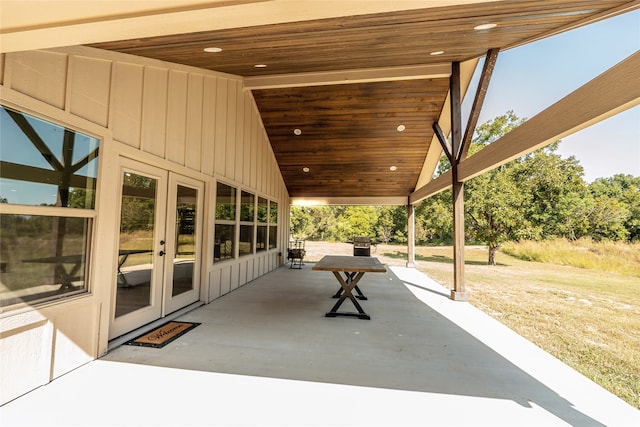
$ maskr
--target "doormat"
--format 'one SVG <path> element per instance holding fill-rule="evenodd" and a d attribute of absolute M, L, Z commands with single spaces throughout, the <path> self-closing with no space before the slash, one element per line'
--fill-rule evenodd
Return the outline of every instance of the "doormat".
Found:
<path fill-rule="evenodd" d="M 151 331 L 125 343 L 126 345 L 161 348 L 173 341 L 197 326 L 201 323 L 186 322 L 170 321 Z"/>

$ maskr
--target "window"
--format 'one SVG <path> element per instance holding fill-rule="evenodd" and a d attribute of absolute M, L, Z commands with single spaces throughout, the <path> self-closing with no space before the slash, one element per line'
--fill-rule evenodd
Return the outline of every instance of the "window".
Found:
<path fill-rule="evenodd" d="M 63 217 L 32 215 L 1 214 L 0 219 L 0 239 L 1 251 L 0 274 L 2 278 L 0 285 L 0 308 L 22 303 L 32 304 L 60 298 L 65 295 L 87 292 L 86 277 L 90 231 L 92 220 L 88 218 Z"/>
<path fill-rule="evenodd" d="M 253 254 L 253 240 L 255 221 L 255 196 L 252 194 L 241 190 L 240 219 L 239 256 Z"/>
<path fill-rule="evenodd" d="M 214 242 L 214 262 L 217 262 L 234 258 L 235 246 L 236 203 L 236 188 L 235 188 L 219 182 L 217 184 L 216 198 Z"/>
<path fill-rule="evenodd" d="M 258 196 L 257 219 L 256 244 L 256 252 L 267 250 L 267 232 L 268 210 L 268 203 L 267 199 Z"/>
<path fill-rule="evenodd" d="M 32 305 L 88 292 L 87 273 L 96 194 L 99 139 L 4 106 L 0 107 L 0 309 L 27 303 Z"/>
<path fill-rule="evenodd" d="M 277 225 L 278 217 L 278 206 L 277 202 L 270 201 L 269 214 L 269 223 L 273 225 Z"/>
<path fill-rule="evenodd" d="M 271 201 L 269 207 L 269 223 L 268 227 L 269 227 L 268 245 L 269 249 L 273 249 L 277 247 L 277 243 L 278 229 L 277 225 L 278 221 L 278 206 L 277 202 Z"/>
<path fill-rule="evenodd" d="M 98 164 L 98 154 L 99 140 L 95 138 L 2 106 L 0 110 L 0 185 L 0 196 L 3 203 L 43 206 L 52 206 L 87 209 L 93 209 L 95 204 L 95 194 Z"/>

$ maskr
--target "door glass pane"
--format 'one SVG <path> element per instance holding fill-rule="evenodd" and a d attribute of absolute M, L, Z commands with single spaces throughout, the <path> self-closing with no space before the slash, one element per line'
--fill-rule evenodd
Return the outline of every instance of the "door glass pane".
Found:
<path fill-rule="evenodd" d="M 117 274 L 117 284 L 116 317 L 127 314 L 151 304 L 151 281 L 154 264 L 153 250 L 155 239 L 154 235 L 156 227 L 155 220 L 157 205 L 156 193 L 157 183 L 156 179 L 125 171 L 123 178 L 121 209 L 121 220 L 119 242 L 119 256 Z"/>
<path fill-rule="evenodd" d="M 177 187 L 175 244 L 176 252 L 174 256 L 173 283 L 172 292 L 172 296 L 178 295 L 193 289 L 193 282 L 195 265 L 197 212 L 197 205 L 198 191 L 195 189 L 178 185 Z"/>

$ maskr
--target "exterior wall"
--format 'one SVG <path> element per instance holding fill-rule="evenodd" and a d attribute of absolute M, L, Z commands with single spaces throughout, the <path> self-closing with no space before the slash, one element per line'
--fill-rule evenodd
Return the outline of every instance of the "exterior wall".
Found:
<path fill-rule="evenodd" d="M 111 313 L 117 249 L 117 215 L 114 211 L 119 195 L 118 160 L 123 156 L 202 180 L 206 187 L 203 267 L 201 277 L 201 300 L 207 303 L 282 265 L 288 240 L 289 198 L 251 93 L 244 90 L 242 78 L 214 72 L 83 47 L 0 54 L 0 94 L 4 104 L 101 137 L 100 162 L 94 236 L 90 265 L 90 293 L 61 302 L 0 313 L 0 379 L 0 405 L 105 353 L 108 345 L 108 330 Z M 213 265 L 213 227 L 216 180 L 278 202 L 278 248 Z"/>

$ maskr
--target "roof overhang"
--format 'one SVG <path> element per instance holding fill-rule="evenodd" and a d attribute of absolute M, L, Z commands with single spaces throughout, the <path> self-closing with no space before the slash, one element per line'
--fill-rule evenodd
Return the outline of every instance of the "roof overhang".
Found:
<path fill-rule="evenodd" d="M 529 0 L 414 0 L 389 2 L 361 0 L 331 2 L 330 8 L 324 0 L 218 1 L 213 0 L 119 1 L 81 2 L 58 0 L 43 2 L 3 0 L 0 4 L 0 52 L 84 45 L 212 70 L 242 77 L 245 89 L 252 93 L 293 203 L 368 204 L 403 204 L 421 199 L 438 187 L 431 181 L 442 151 L 431 126 L 436 122 L 446 135 L 450 131 L 449 79 L 453 62 L 461 65 L 460 86 L 464 97 L 479 59 L 492 49 L 504 50 L 639 8 L 640 1 L 604 0 L 551 0 L 544 2 Z M 466 159 L 459 168 L 470 176 L 508 159 L 505 142 L 499 152 L 482 161 Z M 598 114 L 579 116 L 554 138 L 618 111 L 622 106 L 599 103 Z M 545 144 L 547 140 L 532 125 L 523 127 L 522 138 Z M 607 97 L 594 86 L 586 92 L 592 105 Z M 620 82 L 627 94 L 633 94 L 632 81 Z M 215 54 L 204 52 L 205 47 L 219 47 L 223 51 Z M 481 28 L 479 24 L 496 24 L 493 28 Z"/>

